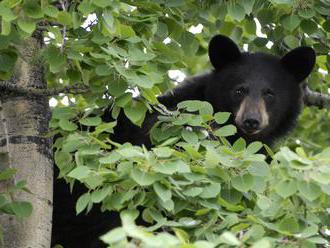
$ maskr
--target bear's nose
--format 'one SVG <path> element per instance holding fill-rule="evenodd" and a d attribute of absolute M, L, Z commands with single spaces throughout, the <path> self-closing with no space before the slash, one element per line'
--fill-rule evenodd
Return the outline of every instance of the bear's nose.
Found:
<path fill-rule="evenodd" d="M 258 120 L 250 118 L 251 119 L 248 119 L 244 120 L 243 125 L 244 125 L 244 129 L 248 130 L 249 131 L 253 131 L 258 129 L 260 124 Z"/>

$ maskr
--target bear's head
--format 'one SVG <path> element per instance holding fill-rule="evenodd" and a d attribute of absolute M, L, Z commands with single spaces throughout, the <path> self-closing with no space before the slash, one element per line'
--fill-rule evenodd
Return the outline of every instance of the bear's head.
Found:
<path fill-rule="evenodd" d="M 260 140 L 266 143 L 271 143 L 271 140 L 283 135 L 289 130 L 296 120 L 301 106 L 302 100 L 301 84 L 304 80 L 311 72 L 315 63 L 315 53 L 313 49 L 309 47 L 299 47 L 290 51 L 282 57 L 275 56 L 263 53 L 255 53 L 241 52 L 237 45 L 229 38 L 221 35 L 214 36 L 209 45 L 209 57 L 214 69 L 210 75 L 206 87 L 205 96 L 206 100 L 212 104 L 216 111 L 227 111 L 232 113 L 232 120 L 238 129 L 238 134 L 249 141 Z"/>

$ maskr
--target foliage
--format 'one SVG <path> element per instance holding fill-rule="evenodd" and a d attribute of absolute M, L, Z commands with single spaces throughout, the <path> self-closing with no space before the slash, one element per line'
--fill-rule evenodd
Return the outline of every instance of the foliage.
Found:
<path fill-rule="evenodd" d="M 329 218 L 326 210 L 329 206 L 330 192 L 329 148 L 313 156 L 308 156 L 301 147 L 295 153 L 283 146 L 269 166 L 265 161 L 266 156 L 257 153 L 262 147 L 261 142 L 254 142 L 248 145 L 241 138 L 231 146 L 224 137 L 235 134 L 235 126 L 225 125 L 213 132 L 211 128 L 212 123 L 224 124 L 229 117 L 229 113 L 213 113 L 211 105 L 206 102 L 186 101 L 179 104 L 178 108 L 184 112 L 174 111 L 170 116 L 163 116 L 152 132 L 153 141 L 159 144 L 150 150 L 129 144 L 115 144 L 99 131 L 89 132 L 83 131 L 79 133 L 72 131 L 56 142 L 57 151 L 55 155 L 56 163 L 61 169 L 62 175 L 66 175 L 69 181 L 78 180 L 88 186 L 89 190 L 78 199 L 76 209 L 78 214 L 85 209 L 89 210 L 96 203 L 102 203 L 102 209 L 122 211 L 123 227 L 118 227 L 102 237 L 104 241 L 116 247 L 127 247 L 128 237 L 134 238 L 129 243 L 141 242 L 143 247 L 169 247 L 182 245 L 182 247 L 213 247 L 220 245 L 248 246 L 253 244 L 257 247 L 278 247 L 288 244 L 299 247 L 313 247 L 317 244 L 324 244 L 328 242 L 321 235 L 329 223 Z M 143 206 L 142 219 L 151 225 L 147 228 L 135 226 L 134 219 L 138 216 L 137 207 Z M 160 228 L 171 233 L 155 233 Z M 112 144 L 118 148 L 109 151 Z M 102 131 L 110 132 L 111 128 Z"/>
<path fill-rule="evenodd" d="M 209 128 L 212 121 L 224 123 L 228 114 L 214 113 L 208 103 L 187 102 L 178 106 L 180 111 L 162 117 L 160 124 L 152 130 L 153 141 L 157 146 L 151 150 L 126 144 L 116 144 L 107 137 L 117 122 L 104 123 L 99 117 L 105 107 L 110 106 L 115 119 L 121 109 L 133 123 L 140 125 L 151 105 L 158 105 L 156 96 L 175 85 L 168 75 L 168 70 L 179 70 L 189 75 L 201 72 L 208 68 L 207 45 L 212 35 L 221 33 L 229 36 L 242 46 L 248 44 L 248 51 L 263 51 L 280 55 L 299 45 L 312 45 L 318 54 L 315 70 L 307 82 L 311 87 L 322 92 L 328 92 L 328 74 L 320 73 L 319 69 L 327 72 L 330 66 L 329 57 L 330 4 L 329 0 L 266 0 L 222 1 L 156 0 L 152 1 L 130 0 L 35 1 L 31 0 L 3 0 L 0 4 L 1 27 L 0 44 L 0 79 L 8 79 L 12 74 L 15 61 L 20 55 L 16 49 L 18 43 L 31 36 L 36 29 L 44 34 L 46 44 L 37 56 L 43 59 L 46 71 L 46 78 L 49 88 L 79 83 L 90 86 L 90 92 L 82 95 L 63 95 L 55 97 L 59 102 L 53 110 L 53 118 L 50 124 L 55 133 L 60 133 L 63 137 L 56 142 L 57 151 L 55 157 L 61 176 L 71 183 L 78 179 L 90 189 L 77 201 L 77 212 L 89 210 L 93 204 L 101 202 L 103 209 L 121 211 L 123 225 L 103 237 L 104 241 L 115 246 L 127 247 L 125 243 L 130 240 L 132 246 L 160 246 L 169 245 L 187 247 L 240 246 L 265 247 L 311 247 L 326 243 L 327 236 L 321 237 L 329 223 L 327 210 L 329 206 L 329 139 L 327 134 L 330 127 L 330 116 L 327 110 L 305 109 L 301 117 L 298 127 L 285 144 L 296 152 L 281 146 L 268 166 L 264 156 L 257 153 L 261 146 L 260 142 L 246 145 L 242 139 L 231 145 L 223 138 L 234 133 L 236 128 L 226 125 L 214 132 Z M 143 217 L 152 226 L 147 229 L 133 225 L 137 206 L 144 206 Z M 91 128 L 86 131 L 79 130 L 77 122 Z M 200 23 L 202 32 L 192 33 Z M 206 133 L 210 134 L 216 140 L 208 140 Z M 139 93 L 140 99 L 133 99 L 133 94 Z M 256 29 L 260 22 L 262 34 Z"/>
<path fill-rule="evenodd" d="M 18 201 L 13 198 L 13 194 L 18 191 L 23 190 L 29 193 L 31 193 L 26 187 L 26 181 L 18 181 L 13 185 L 7 184 L 6 191 L 0 192 L 0 214 L 8 214 L 16 217 L 20 219 L 25 218 L 31 215 L 32 211 L 32 207 L 31 203 L 24 201 Z M 16 172 L 15 169 L 10 168 L 0 171 L 0 183 L 4 186 L 9 182 L 7 181 L 12 179 Z M 3 240 L 3 230 L 0 224 L 0 244 Z"/>

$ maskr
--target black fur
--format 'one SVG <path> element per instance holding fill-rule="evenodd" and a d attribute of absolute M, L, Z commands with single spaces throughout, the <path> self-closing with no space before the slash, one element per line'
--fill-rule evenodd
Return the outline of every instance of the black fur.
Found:
<path fill-rule="evenodd" d="M 243 137 L 249 142 L 257 140 L 270 145 L 277 139 L 285 135 L 295 125 L 302 103 L 302 93 L 300 84 L 311 72 L 315 63 L 315 54 L 312 48 L 306 47 L 300 47 L 293 50 L 281 58 L 272 55 L 261 53 L 241 53 L 235 43 L 227 37 L 221 35 L 217 35 L 211 40 L 209 50 L 210 61 L 215 68 L 211 72 L 193 77 L 188 79 L 172 90 L 167 92 L 158 98 L 159 102 L 173 110 L 179 102 L 186 100 L 198 100 L 210 102 L 216 112 L 223 111 L 232 113 L 232 123 L 241 102 L 235 95 L 234 91 L 239 87 L 243 86 L 250 91 L 246 94 L 257 101 L 262 99 L 265 101 L 270 123 L 266 128 L 256 135 L 251 135 L 244 133 L 238 126 L 238 134 L 232 140 Z M 121 115 L 115 133 L 114 139 L 120 142 L 130 142 L 134 144 L 140 145 L 144 144 L 150 146 L 148 132 L 154 122 L 157 120 L 156 113 L 148 114 L 142 128 L 140 128 L 132 124 L 126 124 L 129 122 L 124 115 Z M 267 101 L 263 95 L 265 90 L 271 90 L 274 95 L 272 101 Z"/>
<path fill-rule="evenodd" d="M 256 101 L 263 100 L 266 104 L 267 112 L 269 116 L 269 125 L 256 135 L 248 135 L 239 128 L 237 137 L 242 135 L 248 142 L 259 140 L 269 145 L 275 140 L 284 135 L 294 126 L 301 107 L 301 94 L 300 83 L 310 74 L 315 62 L 315 53 L 311 48 L 305 47 L 294 49 L 282 58 L 262 53 L 241 53 L 238 47 L 227 37 L 219 35 L 210 40 L 209 55 L 214 70 L 208 73 L 190 78 L 171 91 L 166 93 L 158 98 L 161 103 L 173 110 L 178 102 L 186 100 L 196 100 L 209 101 L 216 112 L 224 111 L 233 113 L 232 123 L 242 100 L 236 95 L 237 87 L 244 87 L 246 91 L 245 95 Z M 54 213 L 53 244 L 60 243 L 69 248 L 85 248 L 102 247 L 97 240 L 100 235 L 112 228 L 119 225 L 118 216 L 111 213 L 102 213 L 96 208 L 87 216 L 81 214 L 76 217 L 74 207 L 78 197 L 85 189 L 79 185 L 75 190 L 73 196 L 69 193 L 67 185 L 57 180 L 54 186 L 55 190 L 54 197 Z M 132 125 L 123 114 L 120 115 L 113 139 L 121 143 L 130 142 L 134 144 L 150 146 L 148 133 L 152 125 L 157 119 L 157 114 L 148 114 L 142 128 Z M 110 120 L 110 113 L 105 112 L 103 120 Z M 271 100 L 264 92 L 268 90 L 272 92 Z"/>

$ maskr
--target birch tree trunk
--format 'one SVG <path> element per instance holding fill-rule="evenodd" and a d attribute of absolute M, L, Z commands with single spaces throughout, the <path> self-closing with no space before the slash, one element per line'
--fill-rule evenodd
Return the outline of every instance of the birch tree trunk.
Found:
<path fill-rule="evenodd" d="M 4 228 L 4 247 L 13 248 L 50 248 L 51 234 L 52 200 L 52 182 L 53 178 L 51 144 L 51 139 L 44 137 L 47 131 L 50 114 L 48 102 L 48 98 L 43 96 L 42 97 L 10 94 L 6 95 L 1 91 L 0 126 L 0 169 L 4 169 L 9 167 L 18 169 L 14 181 L 22 180 L 26 180 L 28 189 L 32 192 L 32 194 L 22 191 L 14 195 L 15 200 L 28 201 L 32 203 L 33 207 L 32 215 L 27 219 L 21 220 L 6 215 L 0 217 L 1 224 Z M 16 65 L 14 76 L 9 82 L 23 88 L 46 88 L 46 83 L 44 80 L 42 66 L 36 55 L 41 46 L 41 39 L 33 38 L 28 38 L 19 49 L 21 53 Z M 0 190 L 2 190 L 13 182 L 8 182 L 7 185 L 0 185 Z"/>

